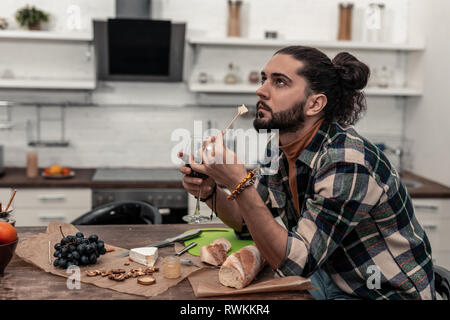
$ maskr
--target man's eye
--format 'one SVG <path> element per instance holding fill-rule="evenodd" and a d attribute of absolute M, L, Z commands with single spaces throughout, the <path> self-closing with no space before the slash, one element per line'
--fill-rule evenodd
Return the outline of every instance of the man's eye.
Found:
<path fill-rule="evenodd" d="M 260 80 L 261 84 L 265 84 L 264 83 L 266 80 L 266 78 L 261 78 L 261 82 Z"/>
<path fill-rule="evenodd" d="M 276 79 L 275 81 L 277 85 L 285 85 L 286 83 L 284 80 L 279 78 L 280 79 Z"/>

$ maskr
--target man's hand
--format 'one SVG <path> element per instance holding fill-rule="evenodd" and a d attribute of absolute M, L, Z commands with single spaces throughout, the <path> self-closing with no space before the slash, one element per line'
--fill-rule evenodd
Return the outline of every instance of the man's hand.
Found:
<path fill-rule="evenodd" d="M 247 171 L 244 164 L 240 163 L 235 153 L 225 147 L 223 140 L 223 133 L 221 132 L 215 137 L 213 137 L 204 145 L 202 154 L 203 164 L 190 163 L 193 170 L 207 175 L 213 179 L 219 185 L 225 186 L 232 191 L 247 175 Z"/>
<path fill-rule="evenodd" d="M 200 198 L 205 198 L 209 196 L 212 191 L 215 184 L 214 180 L 210 176 L 206 179 L 197 178 L 188 176 L 192 171 L 192 169 L 184 165 L 179 168 L 180 172 L 184 174 L 182 181 L 183 186 L 186 190 L 186 191 L 195 196 L 198 196 L 198 192 L 201 187 Z M 181 152 L 177 156 L 182 157 Z"/>

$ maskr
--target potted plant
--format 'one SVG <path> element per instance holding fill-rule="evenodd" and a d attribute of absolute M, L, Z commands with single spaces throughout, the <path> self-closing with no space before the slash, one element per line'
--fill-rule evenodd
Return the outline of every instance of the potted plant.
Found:
<path fill-rule="evenodd" d="M 49 17 L 47 13 L 35 8 L 34 6 L 30 7 L 28 5 L 23 8 L 18 10 L 15 17 L 18 22 L 22 27 L 26 27 L 30 30 L 41 30 L 41 22 L 47 22 Z"/>

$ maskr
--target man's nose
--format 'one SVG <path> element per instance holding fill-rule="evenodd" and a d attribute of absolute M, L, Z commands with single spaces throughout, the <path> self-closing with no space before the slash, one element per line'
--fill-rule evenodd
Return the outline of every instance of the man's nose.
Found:
<path fill-rule="evenodd" d="M 268 82 L 265 82 L 261 84 L 261 85 L 256 91 L 257 96 L 261 99 L 263 99 L 267 100 L 269 97 L 269 93 L 266 87 L 266 83 Z"/>

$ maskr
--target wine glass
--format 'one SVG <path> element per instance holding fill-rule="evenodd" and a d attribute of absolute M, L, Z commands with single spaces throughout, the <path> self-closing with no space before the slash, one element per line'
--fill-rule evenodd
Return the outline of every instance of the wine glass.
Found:
<path fill-rule="evenodd" d="M 205 223 L 210 221 L 211 220 L 207 217 L 200 215 L 200 203 L 201 193 L 201 189 L 200 187 L 197 195 L 196 204 L 195 210 L 193 214 L 189 214 L 182 217 L 183 221 L 187 222 L 189 224 L 200 224 Z M 187 176 L 194 177 L 195 177 L 203 179 L 207 179 L 208 175 L 198 172 L 194 171 L 191 167 L 189 163 L 188 163 L 184 165 L 190 168 L 191 168 L 191 173 Z M 206 150 L 209 152 L 213 150 L 213 145 L 211 144 L 206 147 Z"/>

